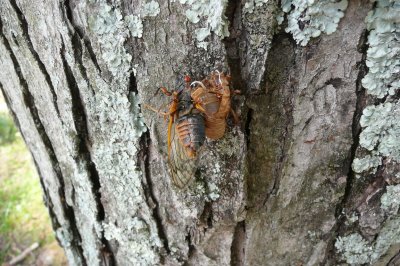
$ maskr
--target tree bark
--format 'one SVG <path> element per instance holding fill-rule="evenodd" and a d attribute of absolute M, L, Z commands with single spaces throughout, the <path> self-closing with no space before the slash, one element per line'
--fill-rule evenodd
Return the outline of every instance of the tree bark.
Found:
<path fill-rule="evenodd" d="M 379 12 L 398 12 L 398 1 L 378 1 L 373 4 L 364 0 L 305 3 L 301 1 L 242 1 L 224 0 L 194 1 L 190 0 L 170 1 L 74 1 L 0 0 L 0 86 L 12 114 L 32 154 L 40 175 L 44 196 L 57 238 L 72 265 L 322 265 L 353 264 L 396 265 L 399 261 L 400 228 L 399 207 L 399 155 L 384 152 L 377 143 L 372 149 L 365 148 L 363 132 L 373 127 L 367 121 L 365 109 L 390 104 L 392 117 L 397 117 L 399 95 L 394 84 L 387 85 L 395 91 L 380 97 L 368 90 L 366 73 L 374 73 L 373 36 L 393 36 L 393 45 L 388 41 L 391 57 L 381 56 L 387 64 L 382 73 L 396 78 L 400 56 L 395 41 L 400 31 L 396 15 L 383 20 Z M 140 107 L 144 103 L 166 111 L 171 98 L 155 93 L 161 85 L 173 90 L 176 80 L 185 72 L 199 81 L 214 69 L 231 73 L 233 88 L 242 92 L 233 98 L 233 106 L 240 116 L 240 126 L 228 119 L 228 129 L 223 139 L 205 142 L 200 155 L 194 180 L 186 189 L 177 189 L 169 179 L 167 148 L 167 124 L 161 115 Z M 366 155 L 381 161 L 376 165 L 359 171 L 355 162 Z M 391 151 L 399 150 L 400 130 L 392 133 Z M 380 22 L 392 27 L 389 31 L 382 30 Z M 381 126 L 377 135 L 383 136 L 385 127 Z M 382 121 L 389 121 L 388 116 L 381 116 Z"/>

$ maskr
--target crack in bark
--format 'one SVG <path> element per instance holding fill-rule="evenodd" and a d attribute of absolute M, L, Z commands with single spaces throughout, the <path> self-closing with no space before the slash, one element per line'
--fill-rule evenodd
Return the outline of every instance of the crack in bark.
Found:
<path fill-rule="evenodd" d="M 353 144 L 351 145 L 347 179 L 344 194 L 341 200 L 336 207 L 335 211 L 335 215 L 337 222 L 332 232 L 334 232 L 334 236 L 328 244 L 327 247 L 327 254 L 324 264 L 330 259 L 335 259 L 335 249 L 334 245 L 337 238 L 345 225 L 346 216 L 342 214 L 349 200 L 356 175 L 352 168 L 352 163 L 356 155 L 357 148 L 359 147 L 359 136 L 361 132 L 361 127 L 359 123 L 365 104 L 365 90 L 362 85 L 362 80 L 368 71 L 366 64 L 366 59 L 368 46 L 367 42 L 368 38 L 368 33 L 365 29 L 359 40 L 358 51 L 362 54 L 362 58 L 358 65 L 359 66 L 359 70 L 356 82 L 356 96 L 357 94 L 356 106 L 353 117 L 352 126 L 352 132 Z"/>
<path fill-rule="evenodd" d="M 207 230 L 207 229 L 211 229 L 213 226 L 213 213 L 212 202 L 206 201 L 202 212 L 199 217 L 199 220 L 202 224 L 207 225 L 203 228 L 205 229 L 203 233 L 205 234 Z"/>
<path fill-rule="evenodd" d="M 44 64 L 41 60 L 38 54 L 34 48 L 31 39 L 30 40 L 29 29 L 28 24 L 24 16 L 24 15 L 16 3 L 16 0 L 10 0 L 10 3 L 15 12 L 17 16 L 22 30 L 22 34 L 26 40 L 26 44 L 27 44 L 29 50 L 33 56 L 38 65 L 39 68 L 41 72 L 44 76 L 47 84 L 48 84 L 53 100 L 52 100 L 56 111 L 58 116 L 59 117 L 60 117 L 60 113 L 57 102 L 57 95 L 49 74 Z"/>
<path fill-rule="evenodd" d="M 82 47 L 80 43 L 80 40 L 84 40 L 83 41 L 91 59 L 99 73 L 101 73 L 101 69 L 98 63 L 97 59 L 90 41 L 87 37 L 84 32 L 79 26 L 74 23 L 71 6 L 70 4 L 70 0 L 64 0 L 64 8 L 65 6 L 64 12 L 61 12 L 65 21 L 68 21 L 72 29 L 68 28 L 73 40 L 73 45 L 80 46 L 79 53 L 75 55 L 75 59 L 79 62 L 81 72 L 85 79 L 87 80 L 86 70 L 83 65 L 82 58 Z M 76 38 L 81 39 L 77 42 Z"/>
<path fill-rule="evenodd" d="M 186 238 L 185 239 L 188 244 L 188 257 L 182 264 L 183 266 L 187 266 L 191 265 L 189 263 L 190 259 L 194 256 L 196 250 L 194 244 L 192 242 L 190 231 L 186 236 Z"/>
<path fill-rule="evenodd" d="M 75 28 L 72 23 L 71 10 L 69 10 L 69 0 L 66 0 L 64 4 L 64 8 L 65 7 L 61 13 L 61 15 L 64 21 L 69 22 L 67 27 L 71 40 L 71 44 L 74 58 L 77 63 L 78 68 L 83 78 L 87 83 L 90 88 L 89 79 L 87 75 L 87 71 L 83 64 L 83 49 L 81 40 L 82 40 L 78 32 Z M 92 92 L 94 93 L 93 89 Z M 61 40 L 62 42 L 62 37 Z"/>
<path fill-rule="evenodd" d="M 250 144 L 251 140 L 250 136 L 251 134 L 251 123 L 253 119 L 253 117 L 254 109 L 250 108 L 249 108 L 247 112 L 247 116 L 245 122 L 245 134 L 247 147 L 249 147 L 251 143 Z"/>
<path fill-rule="evenodd" d="M 242 77 L 242 73 L 241 62 L 239 52 L 240 47 L 239 38 L 242 33 L 240 28 L 242 25 L 241 20 L 242 10 L 241 1 L 229 0 L 227 6 L 225 14 L 230 23 L 229 34 L 230 37 L 224 39 L 223 43 L 224 43 L 227 56 L 227 61 L 232 77 L 232 86 L 238 88 L 247 88 L 247 84 Z M 245 228 L 246 218 L 242 221 L 237 223 L 235 229 L 231 246 L 231 258 L 230 265 L 235 266 L 244 265 L 246 245 L 245 238 L 246 240 L 246 233 Z M 251 126 L 253 119 L 254 110 L 252 108 L 248 108 L 245 113 L 246 119 L 244 122 L 244 131 L 247 150 L 250 144 Z M 190 244 L 189 247 L 189 255 L 194 253 L 190 251 Z M 244 101 L 246 101 L 247 96 L 246 93 Z"/>
<path fill-rule="evenodd" d="M 139 140 L 140 149 L 138 153 L 138 161 L 141 162 L 141 168 L 144 175 L 145 185 L 143 181 L 142 184 L 145 194 L 146 200 L 149 206 L 152 210 L 152 215 L 156 223 L 158 234 L 163 244 L 166 253 L 170 256 L 171 252 L 167 236 L 163 223 L 162 218 L 160 211 L 160 205 L 156 197 L 155 192 L 153 188 L 153 183 L 151 177 L 150 156 L 150 152 L 151 140 L 149 131 L 148 130 L 144 133 L 143 133 Z M 136 78 L 132 72 L 129 79 L 129 96 L 133 93 L 138 94 Z M 165 259 L 166 254 L 160 251 L 160 255 L 162 264 Z"/>
<path fill-rule="evenodd" d="M 160 211 L 160 205 L 155 195 L 151 178 L 150 162 L 149 159 L 150 152 L 149 148 L 151 144 L 150 133 L 147 131 L 141 135 L 139 142 L 140 144 L 140 150 L 138 154 L 139 159 L 138 161 L 142 162 L 141 168 L 144 174 L 145 184 L 143 184 L 143 188 L 145 192 L 145 196 L 149 206 L 152 210 L 152 215 L 156 223 L 157 227 L 158 234 L 163 244 L 165 250 L 168 255 L 171 253 L 169 246 L 168 240 L 163 223 L 162 218 Z M 163 252 L 160 252 L 161 260 L 162 265 L 166 254 L 163 254 Z"/>
<path fill-rule="evenodd" d="M 231 72 L 232 81 L 233 87 L 240 88 L 246 88 L 245 84 L 246 84 L 242 77 L 241 70 L 242 72 L 239 54 L 239 49 L 240 49 L 236 32 L 240 32 L 240 29 L 236 28 L 241 26 L 241 23 L 234 23 L 241 20 L 241 5 L 240 1 L 233 0 L 229 0 L 227 6 L 225 14 L 228 19 L 229 23 L 229 37 L 225 38 L 223 42 L 226 51 L 227 63 Z"/>
<path fill-rule="evenodd" d="M 28 109 L 32 117 L 35 126 L 49 157 L 55 175 L 59 183 L 58 193 L 61 200 L 61 206 L 73 235 L 72 241 L 75 245 L 71 245 L 71 249 L 74 250 L 82 264 L 86 265 L 85 259 L 81 245 L 81 236 L 77 227 L 75 215 L 73 208 L 66 203 L 65 196 L 65 187 L 64 178 L 61 171 L 57 157 L 50 139 L 41 120 L 39 113 L 35 105 L 35 100 L 29 89 L 28 83 L 24 77 L 19 63 L 3 31 L 3 24 L 0 17 L 0 37 L 3 38 L 5 47 L 8 52 L 13 63 L 14 70 L 19 80 L 21 86 L 24 104 Z"/>
<path fill-rule="evenodd" d="M 88 130 L 87 121 L 83 100 L 80 94 L 78 85 L 71 68 L 68 63 L 65 57 L 65 44 L 61 38 L 61 49 L 60 54 L 66 79 L 71 97 L 72 109 L 71 107 L 77 141 L 75 149 L 77 154 L 74 159 L 84 165 L 88 174 L 89 181 L 92 185 L 92 192 L 96 204 L 97 216 L 97 221 L 104 221 L 105 217 L 105 212 L 101 200 L 101 196 L 100 189 L 101 187 L 99 175 L 95 164 L 92 160 L 90 150 L 91 144 Z M 102 245 L 101 252 L 108 255 L 102 257 L 103 259 L 102 263 L 106 265 L 115 265 L 114 256 L 109 242 L 105 237 L 103 232 L 100 241 Z"/>
<path fill-rule="evenodd" d="M 232 242 L 231 247 L 231 258 L 230 265 L 233 266 L 241 266 L 245 265 L 245 257 L 246 233 L 246 226 L 245 221 L 241 221 L 236 224 Z"/>

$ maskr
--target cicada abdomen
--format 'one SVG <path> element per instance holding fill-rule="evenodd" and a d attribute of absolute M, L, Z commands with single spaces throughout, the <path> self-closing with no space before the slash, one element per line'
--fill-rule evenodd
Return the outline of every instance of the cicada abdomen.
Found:
<path fill-rule="evenodd" d="M 168 131 L 168 157 L 170 168 L 171 177 L 174 184 L 180 188 L 187 186 L 194 177 L 197 167 L 198 152 L 204 143 L 205 139 L 205 123 L 204 118 L 200 111 L 194 108 L 191 96 L 190 77 L 185 76 L 185 86 L 180 86 L 173 92 L 174 100 L 170 107 L 170 121 Z"/>

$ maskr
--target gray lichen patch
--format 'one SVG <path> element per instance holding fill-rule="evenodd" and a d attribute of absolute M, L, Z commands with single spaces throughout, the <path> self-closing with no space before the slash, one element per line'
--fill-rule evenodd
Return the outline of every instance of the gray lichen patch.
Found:
<path fill-rule="evenodd" d="M 331 0 L 316 1 L 312 0 L 284 0 L 282 3 L 282 8 L 285 13 L 287 13 L 288 25 L 285 32 L 291 32 L 296 42 L 303 46 L 307 45 L 310 39 L 317 37 L 322 33 L 331 34 L 336 31 L 339 21 L 343 16 L 348 4 L 348 0 L 343 0 L 339 1 Z"/>
<path fill-rule="evenodd" d="M 352 167 L 353 171 L 357 173 L 361 173 L 370 169 L 371 169 L 374 171 L 376 170 L 379 165 L 381 165 L 381 158 L 378 156 L 374 156 L 368 155 L 362 158 L 355 158 L 353 161 Z"/>
<path fill-rule="evenodd" d="M 93 159 L 97 166 L 102 184 L 101 190 L 107 195 L 114 195 L 108 198 L 108 212 L 107 222 L 103 224 L 105 235 L 108 240 L 119 239 L 119 259 L 132 265 L 142 265 L 155 264 L 159 261 L 156 249 L 161 246 L 157 233 L 157 229 L 146 203 L 142 188 L 143 173 L 137 169 L 138 140 L 145 128 L 140 116 L 137 105 L 128 101 L 126 88 L 115 83 L 110 87 L 101 80 L 97 80 L 97 88 L 94 113 L 97 114 L 98 123 L 97 130 L 97 141 L 93 143 Z M 148 230 L 142 230 L 143 224 L 130 219 L 134 216 L 145 217 Z M 136 254 L 133 256 L 124 258 L 124 254 Z M 131 116 L 133 112 L 137 117 Z"/>
<path fill-rule="evenodd" d="M 367 156 L 361 159 L 355 158 L 353 162 L 353 169 L 358 173 L 365 171 L 371 168 L 376 168 L 380 163 L 382 155 L 393 159 L 400 162 L 400 125 L 398 122 L 398 118 L 400 114 L 400 104 L 397 102 L 389 102 L 381 104 L 368 106 L 363 110 L 363 114 L 360 120 L 360 123 L 363 129 L 360 135 L 360 146 L 372 152 L 372 156 Z"/>
<path fill-rule="evenodd" d="M 113 223 L 104 223 L 103 226 L 105 231 L 105 235 L 106 239 L 119 241 L 117 243 L 124 243 L 123 249 L 130 252 L 134 254 L 139 257 L 127 259 L 127 261 L 131 261 L 132 265 L 154 265 L 158 260 L 156 253 L 154 253 L 153 247 L 149 245 L 145 245 L 142 243 L 147 243 L 150 239 L 153 244 L 158 247 L 161 247 L 162 245 L 157 235 L 154 234 L 154 228 L 152 231 L 146 223 L 146 222 L 137 217 L 133 217 L 135 218 L 125 220 L 120 223 L 124 226 L 117 226 Z M 132 239 L 132 232 L 136 236 Z"/>
<path fill-rule="evenodd" d="M 146 130 L 139 104 L 139 96 L 135 93 L 129 91 L 129 86 L 136 86 L 129 83 L 129 77 L 137 72 L 132 67 L 132 56 L 123 45 L 129 36 L 141 37 L 143 25 L 139 16 L 131 15 L 124 18 L 119 9 L 104 2 L 98 6 L 98 13 L 91 17 L 89 23 L 89 29 L 94 32 L 102 50 L 102 57 L 114 78 L 109 84 L 93 72 L 88 73 L 96 92 L 91 100 L 89 113 L 95 134 L 92 149 L 92 155 L 99 174 L 102 194 L 107 195 L 105 206 L 106 217 L 103 226 L 105 238 L 110 241 L 116 240 L 118 244 L 118 252 L 115 256 L 118 263 L 122 265 L 154 265 L 159 263 L 159 250 L 163 247 L 157 231 L 157 226 L 143 190 L 143 183 L 144 175 L 138 166 L 139 139 Z M 158 11 L 154 0 L 145 5 L 141 12 L 143 17 L 157 15 Z"/>
<path fill-rule="evenodd" d="M 129 29 L 130 30 L 133 37 L 136 37 L 140 38 L 142 37 L 143 29 L 143 24 L 141 19 L 140 16 L 133 15 L 129 15 L 125 17 L 125 20 Z"/>
<path fill-rule="evenodd" d="M 369 13 L 366 19 L 367 25 L 370 32 L 368 38 L 369 47 L 367 53 L 367 59 L 366 63 L 369 69 L 368 74 L 363 78 L 362 83 L 367 90 L 369 94 L 382 98 L 387 94 L 392 95 L 400 88 L 400 45 L 399 41 L 400 27 L 400 6 L 399 1 L 392 1 L 382 0 L 377 2 L 377 7 Z"/>
<path fill-rule="evenodd" d="M 400 10 L 399 1 L 389 1 L 383 0 L 377 2 L 377 6 L 366 16 L 367 27 L 370 31 L 368 38 L 369 47 L 367 53 L 367 59 L 366 64 L 369 69 L 369 73 L 362 79 L 362 85 L 366 88 L 368 93 L 378 98 L 382 98 L 386 95 L 393 95 L 400 85 L 399 79 L 400 67 L 400 48 L 398 40 L 398 35 L 400 31 L 398 14 Z M 371 154 L 363 158 L 355 158 L 353 164 L 353 170 L 358 173 L 371 169 L 375 169 L 379 165 L 380 157 L 385 156 L 396 161 L 400 161 L 400 126 L 398 122 L 398 118 L 400 114 L 400 105 L 398 101 L 389 98 L 385 102 L 375 105 L 368 106 L 364 109 L 360 122 L 363 129 L 360 135 L 360 146 L 371 152 Z"/>
<path fill-rule="evenodd" d="M 374 242 L 375 243 L 370 243 L 359 234 L 357 233 L 351 234 L 347 236 L 338 238 L 335 244 L 337 250 L 345 261 L 350 264 L 372 264 L 379 260 L 389 249 L 392 245 L 400 243 L 400 218 L 398 214 L 385 222 L 381 231 Z"/>
<path fill-rule="evenodd" d="M 263 5 L 268 3 L 268 0 L 247 0 L 243 8 L 244 12 L 247 13 L 253 13 L 255 8 L 260 7 L 264 6 Z"/>
<path fill-rule="evenodd" d="M 339 237 L 335 244 L 336 249 L 339 251 L 346 260 L 347 263 L 352 264 L 362 264 L 369 263 L 372 250 L 367 241 L 363 239 L 364 238 L 360 235 L 356 233 L 345 237 Z"/>
<path fill-rule="evenodd" d="M 160 7 L 157 1 L 152 0 L 149 2 L 144 4 L 142 7 L 141 13 L 143 17 L 153 17 L 157 16 L 160 12 Z"/>
<path fill-rule="evenodd" d="M 400 206 L 400 185 L 395 185 L 391 186 L 387 186 L 386 189 L 387 190 L 385 194 L 381 196 L 381 208 L 387 212 L 391 214 L 397 214 Z"/>
<path fill-rule="evenodd" d="M 374 8 L 365 19 L 369 31 L 368 41 L 369 47 L 367 51 L 366 64 L 370 71 L 362 80 L 362 84 L 366 89 L 368 94 L 372 95 L 360 118 L 360 124 L 362 128 L 359 138 L 359 147 L 356 155 L 363 154 L 362 158 L 355 158 L 352 165 L 353 171 L 359 173 L 369 172 L 374 174 L 379 165 L 383 169 L 382 175 L 378 174 L 376 180 L 363 190 L 364 195 L 360 197 L 360 201 L 357 209 L 360 213 L 360 218 L 358 224 L 359 233 L 353 233 L 343 237 L 339 237 L 335 245 L 343 260 L 351 264 L 374 264 L 387 263 L 398 251 L 398 246 L 400 242 L 400 218 L 398 214 L 400 202 L 399 195 L 400 191 L 395 176 L 398 171 L 396 166 L 400 161 L 400 127 L 398 120 L 400 113 L 400 105 L 397 97 L 392 97 L 399 87 L 399 79 L 400 67 L 398 36 L 400 31 L 399 24 L 399 1 L 382 0 L 377 2 Z M 387 97 L 383 100 L 375 101 L 376 99 Z M 380 196 L 380 201 L 376 196 L 373 200 L 374 195 Z M 384 191 L 383 195 L 377 193 Z M 375 103 L 370 105 L 374 99 Z M 385 185 L 385 181 L 390 185 Z"/>
<path fill-rule="evenodd" d="M 197 46 L 207 50 L 207 45 L 206 38 L 211 35 L 211 32 L 214 32 L 218 37 L 223 38 L 229 36 L 228 21 L 225 15 L 225 10 L 229 0 L 179 0 L 181 4 L 185 4 L 190 8 L 186 10 L 185 14 L 188 20 L 193 23 L 197 24 L 198 23 L 205 26 L 199 28 L 195 30 L 195 33 L 197 41 Z M 205 20 L 204 24 L 199 21 Z"/>
<path fill-rule="evenodd" d="M 120 10 L 106 3 L 102 3 L 98 9 L 98 13 L 89 18 L 89 29 L 94 32 L 97 36 L 102 49 L 102 57 L 111 73 L 118 79 L 126 79 L 131 69 L 131 62 L 132 56 L 125 50 L 124 44 L 129 34 L 129 32 L 124 22 Z"/>

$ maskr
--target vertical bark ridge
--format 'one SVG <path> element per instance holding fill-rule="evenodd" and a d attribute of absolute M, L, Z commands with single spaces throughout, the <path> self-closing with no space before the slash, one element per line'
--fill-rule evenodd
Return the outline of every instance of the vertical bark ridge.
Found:
<path fill-rule="evenodd" d="M 75 160 L 84 164 L 91 184 L 92 193 L 96 202 L 97 218 L 98 222 L 104 221 L 105 213 L 103 205 L 101 201 L 101 196 L 100 189 L 101 187 L 99 175 L 95 165 L 91 158 L 91 154 L 88 148 L 91 146 L 87 123 L 86 115 L 83 101 L 81 97 L 78 85 L 71 68 L 68 63 L 65 57 L 65 44 L 61 38 L 61 49 L 60 54 L 66 79 L 71 97 L 72 105 L 72 113 L 76 134 L 77 141 L 76 146 L 76 153 Z M 104 264 L 106 259 L 107 261 L 106 265 L 114 265 L 114 256 L 109 243 L 102 232 L 102 236 L 100 240 L 102 244 L 102 253 L 108 254 L 102 258 Z"/>
<path fill-rule="evenodd" d="M 83 265 L 86 265 L 83 253 L 83 250 L 80 244 L 81 238 L 79 231 L 76 224 L 75 214 L 73 208 L 66 203 L 64 178 L 61 172 L 56 154 L 55 154 L 53 146 L 42 122 L 35 104 L 35 100 L 29 89 L 28 83 L 24 77 L 17 59 L 3 31 L 3 24 L 0 17 L 0 37 L 1 37 L 13 63 L 14 70 L 18 77 L 22 90 L 23 100 L 31 115 L 34 121 L 34 124 L 39 135 L 46 149 L 59 183 L 58 194 L 60 195 L 62 208 L 65 216 L 68 220 L 69 226 L 73 234 L 73 241 L 75 244 L 71 246 L 75 251 Z"/>
<path fill-rule="evenodd" d="M 352 170 L 352 162 L 356 156 L 356 152 L 359 145 L 359 138 L 361 131 L 361 127 L 359 123 L 366 100 L 366 93 L 361 81 L 367 73 L 368 69 L 366 65 L 366 61 L 368 45 L 367 43 L 368 39 L 368 33 L 365 29 L 360 37 L 358 47 L 358 52 L 362 53 L 362 58 L 358 65 L 359 70 L 356 82 L 356 90 L 355 92 L 357 96 L 356 107 L 353 117 L 352 128 L 352 132 L 353 142 L 350 148 L 350 154 L 346 184 L 344 194 L 340 202 L 337 204 L 335 214 L 337 221 L 336 227 L 334 231 L 335 232 L 335 236 L 327 247 L 328 251 L 327 259 L 333 259 L 335 256 L 335 246 L 334 248 L 335 241 L 342 231 L 346 221 L 346 217 L 343 213 L 351 195 L 356 173 Z"/>
<path fill-rule="evenodd" d="M 273 170 L 276 176 L 273 181 L 273 185 L 270 190 L 265 196 L 263 204 L 264 206 L 273 194 L 274 196 L 279 190 L 280 181 L 285 173 L 284 172 L 284 168 L 287 161 L 288 152 L 290 145 L 291 137 L 291 133 L 293 125 L 293 102 L 295 90 L 293 86 L 290 82 L 289 65 L 291 64 L 295 65 L 295 50 L 296 44 L 292 36 L 282 30 L 276 34 L 272 40 L 270 52 L 267 58 L 265 78 L 267 98 L 268 97 L 272 99 L 276 97 L 274 94 L 274 90 L 279 90 L 277 97 L 282 97 L 283 103 L 281 102 L 276 103 L 273 109 L 277 108 L 282 117 L 276 118 L 279 123 L 276 127 L 279 127 L 278 143 L 275 166 Z M 279 70 L 279 74 L 275 75 L 276 68 L 283 62 L 285 62 Z M 287 45 L 283 47 L 282 42 L 286 41 Z M 285 55 L 283 59 L 282 59 L 281 55 Z M 275 127 L 271 123 L 270 127 Z"/>
<path fill-rule="evenodd" d="M 152 215 L 157 227 L 157 233 L 163 244 L 165 251 L 160 253 L 161 261 L 163 263 L 166 255 L 171 253 L 167 236 L 163 223 L 162 216 L 160 212 L 160 205 L 156 196 L 155 192 L 153 188 L 153 182 L 151 177 L 150 154 L 151 138 L 148 130 L 144 133 L 143 133 L 139 140 L 140 149 L 138 153 L 138 162 L 142 162 L 140 166 L 144 175 L 145 183 L 143 185 L 143 189 L 145 193 L 146 199 L 150 209 L 152 209 Z M 129 87 L 128 85 L 129 94 L 138 94 L 136 78 L 132 72 L 129 79 Z"/>
<path fill-rule="evenodd" d="M 10 0 L 10 3 L 16 14 L 18 18 L 22 31 L 22 33 L 26 41 L 28 48 L 32 54 L 35 60 L 36 61 L 41 72 L 44 76 L 47 84 L 48 84 L 53 100 L 52 100 L 56 111 L 58 116 L 60 116 L 60 113 L 57 102 L 57 95 L 49 74 L 44 64 L 41 60 L 38 54 L 34 48 L 29 34 L 29 29 L 28 24 L 22 12 L 18 6 L 16 2 L 16 0 Z"/>

